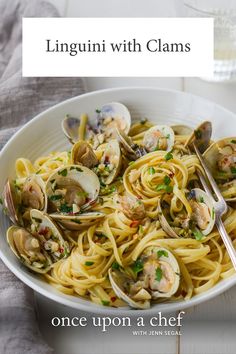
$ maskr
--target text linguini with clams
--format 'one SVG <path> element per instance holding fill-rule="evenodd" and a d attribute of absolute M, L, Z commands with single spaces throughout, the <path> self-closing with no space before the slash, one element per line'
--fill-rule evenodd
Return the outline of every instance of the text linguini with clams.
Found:
<path fill-rule="evenodd" d="M 146 119 L 132 123 L 128 109 L 122 103 L 110 102 L 95 110 L 97 116 L 95 125 L 91 124 L 86 114 L 81 114 L 80 118 L 66 116 L 62 123 L 63 132 L 72 145 L 68 151 L 54 152 L 33 162 L 21 157 L 16 162 L 16 180 L 8 180 L 3 191 L 3 201 L 6 212 L 13 224 L 7 231 L 7 240 L 12 251 L 29 270 L 40 274 L 45 280 L 65 294 L 82 297 L 100 305 L 118 307 L 129 306 L 135 309 L 148 309 L 153 303 L 181 300 L 186 301 L 195 295 L 205 292 L 221 280 L 235 274 L 227 252 L 215 225 L 216 219 L 212 197 L 204 191 L 198 176 L 204 172 L 197 157 L 189 148 L 192 141 L 197 138 L 203 148 L 202 153 L 228 205 L 228 210 L 223 219 L 227 231 L 236 247 L 236 136 L 211 142 L 211 122 L 204 122 L 194 129 L 183 125 L 155 125 Z"/>

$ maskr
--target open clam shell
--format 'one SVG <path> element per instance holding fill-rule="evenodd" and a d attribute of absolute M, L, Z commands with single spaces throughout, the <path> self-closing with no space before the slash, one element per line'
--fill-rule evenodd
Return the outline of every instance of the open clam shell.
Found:
<path fill-rule="evenodd" d="M 71 152 L 71 156 L 72 164 L 76 164 L 74 165 L 80 164 L 84 165 L 86 167 L 91 168 L 97 165 L 99 161 L 98 160 L 90 144 L 85 141 L 78 141 L 78 142 L 74 144 L 72 149 Z"/>
<path fill-rule="evenodd" d="M 97 129 L 98 129 L 100 133 L 105 133 L 106 137 L 115 137 L 115 129 L 117 128 L 122 131 L 126 134 L 129 132 L 131 124 L 131 118 L 130 113 L 126 106 L 121 103 L 117 102 L 112 102 L 110 103 L 104 104 L 99 111 L 97 118 Z"/>
<path fill-rule="evenodd" d="M 18 258 L 29 268 L 33 271 L 39 273 L 47 273 L 52 265 L 52 261 L 48 254 L 42 248 L 39 241 L 38 237 L 33 235 L 23 228 L 18 226 L 11 226 L 7 231 L 7 241 L 11 249 L 16 256 Z"/>
<path fill-rule="evenodd" d="M 175 141 L 174 133 L 173 129 L 171 127 L 164 125 L 156 125 L 147 130 L 144 135 L 143 141 L 143 145 L 148 152 L 152 152 L 158 150 L 171 151 L 174 145 L 174 139 Z"/>
<path fill-rule="evenodd" d="M 208 147 L 210 143 L 212 132 L 212 123 L 208 121 L 205 121 L 202 123 L 197 127 L 186 141 L 185 144 L 185 146 L 191 146 L 194 140 L 194 142 L 201 153 L 205 153 L 204 152 Z"/>
<path fill-rule="evenodd" d="M 173 130 L 175 135 L 191 135 L 193 132 L 193 128 L 190 127 L 185 125 L 172 125 L 171 127 Z"/>
<path fill-rule="evenodd" d="M 152 299 L 164 298 L 168 298 L 175 294 L 179 288 L 180 278 L 180 270 L 179 265 L 176 259 L 172 253 L 168 249 L 164 248 L 156 247 L 149 247 L 143 252 L 144 262 L 144 272 L 150 279 L 153 274 L 155 275 L 155 279 L 152 284 L 150 280 L 151 293 Z M 155 266 L 155 262 L 157 266 L 155 273 L 153 273 L 153 269 Z"/>
<path fill-rule="evenodd" d="M 117 296 L 127 303 L 131 307 L 141 309 L 146 309 L 150 307 L 150 302 L 159 298 L 168 298 L 175 294 L 179 287 L 180 275 L 180 271 L 178 263 L 173 254 L 167 248 L 153 247 L 147 247 L 138 260 L 139 268 L 137 279 L 133 278 L 123 270 L 109 268 L 109 279 L 113 289 Z"/>
<path fill-rule="evenodd" d="M 15 224 L 23 226 L 25 220 L 24 220 L 26 213 L 28 216 L 28 211 L 33 208 L 43 211 L 47 211 L 47 198 L 44 181 L 38 176 L 31 176 L 26 179 L 23 186 L 19 187 L 15 185 L 13 181 L 8 180 L 4 186 L 3 197 L 4 206 L 11 221 Z"/>
<path fill-rule="evenodd" d="M 37 234 L 41 244 L 45 252 L 51 257 L 53 261 L 57 261 L 60 259 L 68 257 L 70 253 L 70 248 L 68 242 L 64 240 L 61 230 L 59 229 L 50 216 L 38 210 L 33 209 L 30 211 L 30 215 L 32 223 L 31 228 L 33 233 Z"/>
<path fill-rule="evenodd" d="M 210 145 L 203 155 L 207 164 L 211 171 L 218 184 L 221 191 L 226 201 L 236 201 L 236 137 L 231 137 L 229 138 L 225 138 L 215 142 Z"/>
<path fill-rule="evenodd" d="M 46 184 L 46 191 L 49 201 L 49 209 L 51 209 L 51 212 L 59 212 L 63 214 L 76 214 L 82 209 L 84 210 L 89 208 L 93 204 L 94 204 L 98 196 L 100 188 L 100 183 L 98 178 L 96 174 L 91 170 L 84 166 L 80 165 L 68 165 L 68 166 L 60 168 L 50 176 Z"/>
<path fill-rule="evenodd" d="M 129 276 L 123 272 L 122 272 L 118 270 L 114 270 L 110 268 L 108 272 L 110 282 L 113 289 L 116 295 L 117 296 L 128 304 L 130 307 L 138 309 L 147 309 L 150 307 L 150 303 L 151 295 L 147 294 L 148 299 L 147 300 L 139 301 L 132 299 L 128 293 L 128 288 L 129 290 L 130 286 L 134 284 L 134 280 Z"/>
<path fill-rule="evenodd" d="M 50 217 L 58 223 L 63 227 L 69 230 L 70 230 L 74 231 L 89 227 L 95 224 L 101 220 L 105 215 L 105 214 L 98 212 L 86 212 L 88 213 L 84 213 L 76 215 L 63 215 L 58 213 L 50 214 Z"/>
<path fill-rule="evenodd" d="M 176 215 L 176 219 L 172 221 L 170 225 L 168 214 L 163 207 L 162 200 L 159 201 L 158 206 L 159 216 L 159 220 L 163 230 L 167 233 L 170 237 L 175 238 L 183 237 L 184 235 L 183 230 L 189 238 L 191 235 L 196 237 L 196 235 L 200 237 L 201 234 L 205 236 L 209 234 L 212 230 L 215 224 L 215 212 L 213 202 L 213 198 L 206 194 L 207 193 L 199 188 L 195 188 L 190 191 L 188 199 L 189 207 L 188 207 L 190 212 L 186 212 L 186 214 L 180 215 Z"/>
<path fill-rule="evenodd" d="M 19 212 L 19 207 L 21 203 L 21 196 L 18 189 L 11 180 L 8 179 L 4 187 L 2 196 L 3 198 L 3 205 L 6 210 L 7 214 L 11 221 L 15 224 L 21 225 L 23 224 L 20 213 Z"/>
<path fill-rule="evenodd" d="M 116 129 L 116 132 L 118 140 L 123 148 L 124 153 L 129 159 L 134 160 L 135 160 L 146 154 L 147 152 L 143 146 L 140 146 L 136 144 L 133 142 L 131 137 L 130 137 L 122 131 L 121 131 L 118 129 Z"/>
<path fill-rule="evenodd" d="M 122 158 L 119 144 L 117 140 L 110 140 L 107 144 L 103 154 L 99 165 L 98 168 L 101 166 L 103 167 L 103 170 L 100 170 L 102 182 L 108 185 L 114 181 L 114 180 L 118 175 L 120 171 L 122 163 Z"/>

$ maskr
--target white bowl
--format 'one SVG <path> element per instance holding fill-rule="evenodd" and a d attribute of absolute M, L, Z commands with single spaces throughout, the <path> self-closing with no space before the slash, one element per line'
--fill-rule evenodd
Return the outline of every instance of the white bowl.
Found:
<path fill-rule="evenodd" d="M 0 192 L 8 176 L 14 177 L 14 163 L 17 158 L 22 156 L 33 159 L 52 151 L 68 149 L 69 145 L 61 130 L 61 121 L 67 113 L 78 117 L 82 112 L 87 112 L 91 117 L 95 116 L 94 111 L 105 103 L 116 101 L 124 103 L 129 109 L 134 120 L 146 117 L 155 122 L 168 124 L 179 123 L 195 127 L 200 122 L 207 119 L 213 122 L 213 138 L 217 139 L 226 136 L 236 135 L 236 115 L 220 106 L 196 96 L 176 91 L 153 88 L 120 88 L 93 92 L 70 99 L 55 106 L 40 114 L 23 127 L 5 146 L 0 155 L 1 172 L 0 177 Z M 51 299 L 71 307 L 99 314 L 116 315 L 129 314 L 129 316 L 147 313 L 154 314 L 158 311 L 170 312 L 186 308 L 200 303 L 210 299 L 236 284 L 236 275 L 222 281 L 205 293 L 195 296 L 188 301 L 182 301 L 153 305 L 150 309 L 143 311 L 135 311 L 128 308 L 118 309 L 100 306 L 78 297 L 66 295 L 58 291 L 25 268 L 16 258 L 7 244 L 5 235 L 9 222 L 4 214 L 0 212 L 0 256 L 9 269 L 20 279 L 34 290 Z"/>

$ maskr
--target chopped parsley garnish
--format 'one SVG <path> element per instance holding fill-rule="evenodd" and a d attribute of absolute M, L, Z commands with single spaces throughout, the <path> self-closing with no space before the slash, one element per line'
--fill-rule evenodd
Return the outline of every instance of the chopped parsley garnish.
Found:
<path fill-rule="evenodd" d="M 120 266 L 117 262 L 113 262 L 112 267 L 113 270 L 119 270 Z"/>
<path fill-rule="evenodd" d="M 95 263 L 91 261 L 90 261 L 86 261 L 85 264 L 87 266 L 91 266 Z"/>
<path fill-rule="evenodd" d="M 163 180 L 165 185 L 169 185 L 171 181 L 170 177 L 169 176 L 165 176 Z"/>
<path fill-rule="evenodd" d="M 144 229 L 142 225 L 139 225 L 139 232 L 142 233 L 144 232 Z"/>
<path fill-rule="evenodd" d="M 197 241 L 201 241 L 204 236 L 200 230 L 196 229 L 194 231 L 193 229 L 193 234 L 195 238 Z"/>
<path fill-rule="evenodd" d="M 78 219 L 71 219 L 71 222 L 73 222 L 77 224 L 81 224 L 82 222 Z"/>
<path fill-rule="evenodd" d="M 88 195 L 88 193 L 84 191 L 79 191 L 75 194 L 77 194 L 77 196 L 82 197 L 87 197 Z"/>
<path fill-rule="evenodd" d="M 204 198 L 201 196 L 199 199 L 200 204 L 201 203 L 204 203 Z"/>
<path fill-rule="evenodd" d="M 167 134 L 166 137 L 166 139 L 170 139 L 170 134 Z"/>
<path fill-rule="evenodd" d="M 107 236 L 103 233 L 96 233 L 96 236 L 99 238 L 106 237 L 107 239 Z"/>
<path fill-rule="evenodd" d="M 162 270 L 159 266 L 156 270 L 155 279 L 156 280 L 159 282 L 161 281 L 163 273 L 162 275 Z"/>
<path fill-rule="evenodd" d="M 231 172 L 232 174 L 236 174 L 236 167 L 231 167 Z"/>
<path fill-rule="evenodd" d="M 167 161 L 174 158 L 173 157 L 173 156 L 171 152 L 168 152 L 164 157 L 165 160 Z"/>
<path fill-rule="evenodd" d="M 169 185 L 161 184 L 160 186 L 159 184 L 156 188 L 156 191 L 161 191 L 163 190 L 167 192 L 167 193 L 171 193 L 173 191 L 173 187 Z"/>
<path fill-rule="evenodd" d="M 67 169 L 63 169 L 62 171 L 58 171 L 58 175 L 62 175 L 60 176 L 66 177 L 68 172 Z"/>
<path fill-rule="evenodd" d="M 83 170 L 81 168 L 77 167 L 76 166 L 76 170 L 79 172 L 83 172 Z"/>
<path fill-rule="evenodd" d="M 212 212 L 212 219 L 214 219 L 215 215 L 215 209 L 213 207 Z"/>
<path fill-rule="evenodd" d="M 140 124 L 143 125 L 149 120 L 146 118 L 143 119 L 141 119 Z"/>
<path fill-rule="evenodd" d="M 130 161 L 129 163 L 129 167 L 130 166 L 134 164 L 134 161 Z"/>
<path fill-rule="evenodd" d="M 35 222 L 40 223 L 42 222 L 42 219 L 33 217 L 32 218 Z"/>
<path fill-rule="evenodd" d="M 157 253 L 158 258 L 163 257 L 161 256 L 168 257 L 168 252 L 164 250 L 158 250 Z"/>
<path fill-rule="evenodd" d="M 101 110 L 100 109 L 96 109 L 95 112 L 99 114 L 101 113 Z"/>
<path fill-rule="evenodd" d="M 110 302 L 110 301 L 105 300 L 101 300 L 102 305 L 105 306 L 109 306 Z"/>
<path fill-rule="evenodd" d="M 197 139 L 201 139 L 202 138 L 202 134 L 201 130 L 196 130 L 195 129 L 194 134 L 196 138 Z"/>
<path fill-rule="evenodd" d="M 49 197 L 49 200 L 54 201 L 62 199 L 62 195 L 58 195 L 60 194 L 56 195 L 53 195 Z"/>
<path fill-rule="evenodd" d="M 156 174 L 155 173 L 155 171 L 154 167 L 149 167 L 148 171 L 150 175 Z"/>
<path fill-rule="evenodd" d="M 71 206 L 66 205 L 68 204 L 62 204 L 59 209 L 62 213 L 69 213 L 73 212 L 73 207 Z"/>
<path fill-rule="evenodd" d="M 0 203 L 2 206 L 3 202 L 2 198 L 0 198 L 0 199 Z"/>
<path fill-rule="evenodd" d="M 41 170 L 39 170 L 35 172 L 37 173 L 35 174 L 40 174 L 41 172 Z"/>
<path fill-rule="evenodd" d="M 115 186 L 111 187 L 108 191 L 108 193 L 114 193 L 116 191 L 116 187 Z"/>
<path fill-rule="evenodd" d="M 141 259 L 137 259 L 134 263 L 132 267 L 133 270 L 136 275 L 143 270 L 144 264 L 143 266 L 143 261 Z"/>
<path fill-rule="evenodd" d="M 232 139 L 234 140 L 231 140 L 231 143 L 236 144 L 236 140 Z"/>

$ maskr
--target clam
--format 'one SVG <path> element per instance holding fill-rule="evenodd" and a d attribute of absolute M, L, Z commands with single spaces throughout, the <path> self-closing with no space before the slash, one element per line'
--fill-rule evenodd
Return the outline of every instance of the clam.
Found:
<path fill-rule="evenodd" d="M 17 186 L 12 182 L 8 180 L 4 188 L 3 195 L 4 205 L 7 209 L 10 220 L 15 224 L 23 225 L 24 223 L 23 219 L 27 213 L 31 209 L 36 209 L 44 211 L 48 210 L 47 209 L 47 198 L 45 188 L 45 184 L 43 180 L 38 176 L 32 176 L 28 177 L 21 188 Z"/>
<path fill-rule="evenodd" d="M 85 141 L 78 141 L 78 142 L 74 144 L 71 153 L 72 164 L 76 164 L 74 165 L 80 164 L 84 165 L 86 167 L 91 168 L 97 165 L 98 164 L 98 160 L 90 144 Z"/>
<path fill-rule="evenodd" d="M 194 142 L 197 147 L 201 153 L 205 153 L 204 152 L 208 147 L 209 146 L 212 133 L 212 126 L 211 122 L 207 121 L 206 121 L 202 123 L 197 127 L 186 141 L 185 144 L 185 146 L 192 146 L 190 145 Z"/>
<path fill-rule="evenodd" d="M 156 300 L 160 298 L 169 298 L 177 292 L 179 286 L 180 274 L 179 264 L 173 254 L 167 248 L 153 247 L 147 247 L 138 260 L 136 260 L 132 268 L 137 277 L 132 277 L 123 269 L 109 269 L 109 278 L 113 289 L 117 296 L 134 308 L 143 309 L 150 308 L 150 300 Z"/>
<path fill-rule="evenodd" d="M 31 229 L 33 234 L 37 235 L 42 248 L 49 256 L 52 260 L 54 262 L 66 257 L 70 254 L 70 250 L 68 242 L 64 240 L 61 230 L 59 229 L 50 216 L 36 209 L 32 209 L 30 212 L 31 221 L 32 221 Z"/>
<path fill-rule="evenodd" d="M 160 200 L 158 207 L 159 207 L 159 217 L 160 223 L 163 229 L 169 236 L 173 238 L 186 237 L 190 237 L 194 236 L 196 239 L 200 239 L 204 236 L 208 235 L 212 230 L 215 224 L 215 212 L 213 204 L 213 199 L 209 196 L 202 189 L 196 188 L 190 191 L 188 198 L 188 210 L 183 210 L 176 215 L 174 219 L 171 218 L 170 211 L 170 206 L 164 200 Z"/>
<path fill-rule="evenodd" d="M 22 221 L 21 216 L 19 212 L 19 207 L 21 203 L 21 196 L 19 190 L 15 184 L 14 185 L 13 181 L 7 180 L 7 181 L 4 187 L 3 194 L 3 204 L 8 216 L 13 223 L 16 224 L 22 225 Z"/>
<path fill-rule="evenodd" d="M 81 212 L 81 210 L 85 210 L 91 207 L 95 203 L 99 193 L 100 187 L 100 183 L 98 177 L 93 171 L 82 165 L 68 165 L 68 166 L 60 168 L 50 176 L 46 184 L 46 191 L 49 201 L 49 213 L 59 212 L 63 215 L 75 215 Z"/>
<path fill-rule="evenodd" d="M 90 227 L 100 221 L 100 220 L 106 215 L 100 212 L 85 212 L 80 214 L 74 215 L 63 215 L 59 213 L 56 213 L 50 214 L 50 217 L 58 223 L 60 224 L 60 226 L 68 230 L 74 231 L 79 230 Z"/>
<path fill-rule="evenodd" d="M 126 106 L 118 102 L 112 102 L 106 104 L 102 106 L 100 110 L 97 110 L 98 115 L 97 118 L 97 128 L 100 133 L 104 133 L 107 139 L 108 138 L 114 138 L 116 137 L 115 133 L 115 129 L 117 128 L 122 131 L 126 134 L 128 134 L 131 124 L 131 118 L 130 113 Z"/>
<path fill-rule="evenodd" d="M 122 162 L 122 158 L 120 149 L 119 144 L 117 140 L 110 140 L 107 144 L 107 145 L 104 151 L 99 164 L 97 168 L 97 170 L 102 182 L 107 185 L 111 184 L 117 176 L 119 173 L 121 168 Z"/>
<path fill-rule="evenodd" d="M 143 145 L 145 149 L 149 152 L 152 152 L 158 150 L 171 151 L 174 145 L 174 132 L 172 128 L 168 126 L 164 125 L 156 125 L 147 130 L 144 135 L 143 141 Z"/>
<path fill-rule="evenodd" d="M 52 262 L 46 251 L 43 250 L 39 240 L 37 236 L 32 235 L 30 232 L 23 228 L 18 226 L 11 226 L 7 231 L 7 240 L 10 247 L 13 252 L 16 256 L 18 258 L 29 268 L 35 272 L 40 273 L 46 273 L 50 268 Z"/>
<path fill-rule="evenodd" d="M 189 135 L 193 133 L 193 129 L 191 127 L 184 125 L 174 125 L 170 127 L 173 129 L 175 135 Z"/>
<path fill-rule="evenodd" d="M 70 143 L 74 144 L 79 140 L 84 138 L 89 139 L 93 137 L 95 133 L 94 132 L 92 127 L 87 122 L 88 117 L 84 114 L 82 114 L 80 118 L 74 117 L 67 115 L 66 115 L 61 124 L 62 130 L 64 134 L 70 142 Z M 83 121 L 83 124 L 80 123 Z M 80 136 L 83 135 L 83 138 Z M 81 129 L 82 127 L 82 131 L 81 133 Z"/>
<path fill-rule="evenodd" d="M 143 146 L 140 146 L 134 143 L 132 139 L 126 134 L 122 131 L 118 129 L 116 129 L 116 132 L 118 140 L 123 148 L 124 152 L 124 153 L 129 159 L 134 160 L 135 160 L 146 154 L 147 152 Z"/>
<path fill-rule="evenodd" d="M 236 145 L 236 137 L 229 138 L 225 138 L 215 142 L 210 145 L 203 155 L 206 161 L 208 166 L 217 182 L 222 193 L 226 201 L 235 201 L 236 199 Z"/>

